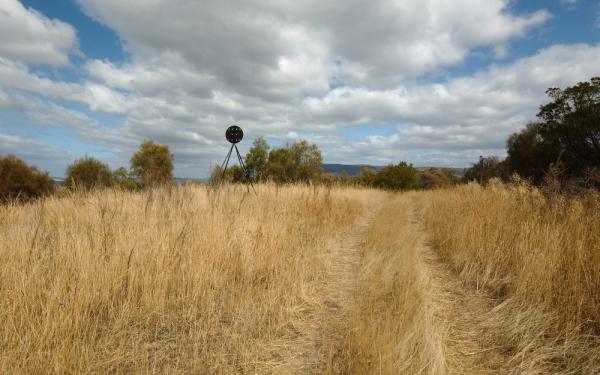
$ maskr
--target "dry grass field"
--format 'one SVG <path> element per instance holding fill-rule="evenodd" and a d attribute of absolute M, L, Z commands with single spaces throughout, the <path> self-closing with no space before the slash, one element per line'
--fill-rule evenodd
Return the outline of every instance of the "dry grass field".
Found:
<path fill-rule="evenodd" d="M 395 194 L 366 189 L 260 185 L 254 195 L 241 186 L 227 186 L 217 189 L 195 186 L 131 193 L 111 190 L 49 198 L 24 205 L 0 205 L 0 373 L 24 373 L 297 374 L 546 374 L 591 374 L 600 372 L 600 200 L 596 194 L 574 200 L 558 197 L 549 200 L 526 186 L 509 187 L 497 184 L 487 188 L 471 185 L 444 190 Z"/>

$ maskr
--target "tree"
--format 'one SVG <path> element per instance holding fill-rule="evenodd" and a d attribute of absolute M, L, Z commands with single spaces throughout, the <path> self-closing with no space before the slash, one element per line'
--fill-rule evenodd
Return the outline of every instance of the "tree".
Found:
<path fill-rule="evenodd" d="M 16 199 L 27 200 L 47 195 L 53 192 L 55 188 L 55 182 L 49 177 L 48 173 L 39 171 L 37 167 L 28 165 L 23 161 L 10 154 L 0 158 L 0 202 Z"/>
<path fill-rule="evenodd" d="M 531 123 L 524 129 L 521 132 L 512 134 L 507 141 L 507 154 L 506 163 L 507 173 L 511 174 L 516 173 L 523 177 L 531 179 L 533 183 L 540 184 L 548 172 L 549 166 L 559 160 L 559 149 L 545 142 L 541 133 L 542 124 L 538 122 L 536 123 Z"/>
<path fill-rule="evenodd" d="M 378 171 L 375 177 L 374 186 L 386 189 L 397 190 L 405 190 L 412 189 L 417 187 L 417 170 L 412 165 L 403 161 L 396 165 L 391 164 Z"/>
<path fill-rule="evenodd" d="M 482 184 L 487 184 L 491 178 L 502 178 L 506 179 L 505 164 L 499 160 L 497 156 L 490 156 L 486 157 L 480 156 L 480 160 L 470 168 L 466 170 L 463 179 L 466 181 L 476 181 Z"/>
<path fill-rule="evenodd" d="M 561 163 L 565 166 L 567 175 L 574 177 L 582 176 L 590 169 L 600 167 L 600 77 L 596 77 L 587 82 L 581 82 L 576 85 L 565 89 L 553 88 L 547 90 L 548 95 L 553 101 L 540 107 L 538 117 L 543 121 L 539 132 L 543 144 L 547 147 L 551 147 L 557 153 Z"/>
<path fill-rule="evenodd" d="M 244 172 L 242 168 L 238 165 L 233 165 L 229 167 L 228 167 L 225 173 L 225 180 L 229 182 L 235 183 L 239 183 L 245 180 Z"/>
<path fill-rule="evenodd" d="M 77 160 L 72 164 L 68 166 L 66 173 L 67 177 L 65 183 L 66 187 L 71 189 L 78 188 L 89 190 L 96 188 L 101 188 L 111 186 L 113 183 L 113 177 L 109 167 L 105 164 L 91 157 L 85 156 L 84 158 Z"/>
<path fill-rule="evenodd" d="M 168 145 L 155 144 L 152 140 L 147 140 L 141 144 L 140 149 L 131 157 L 131 168 L 133 173 L 144 186 L 150 186 L 171 184 L 173 180 L 173 156 L 170 152 Z"/>
<path fill-rule="evenodd" d="M 367 167 L 363 167 L 361 170 L 361 175 L 360 173 L 359 179 L 360 183 L 365 186 L 373 186 L 375 181 L 376 175 L 376 171 Z"/>
<path fill-rule="evenodd" d="M 600 78 L 596 77 L 587 82 L 582 82 L 566 89 L 550 88 L 546 92 L 552 101 L 541 106 L 538 114 L 539 122 L 530 124 L 523 131 L 511 135 L 507 143 L 507 156 L 506 165 L 509 173 L 517 173 L 522 176 L 530 179 L 537 184 L 543 184 L 549 174 L 556 175 L 556 170 L 561 170 L 560 179 L 583 179 L 600 169 Z"/>
<path fill-rule="evenodd" d="M 258 181 L 262 180 L 266 177 L 267 167 L 269 155 L 269 149 L 270 147 L 264 138 L 260 137 L 255 139 L 252 146 L 247 153 L 245 158 L 245 162 L 248 172 L 254 179 Z"/>
<path fill-rule="evenodd" d="M 275 148 L 270 151 L 266 170 L 267 172 L 267 176 L 275 182 L 280 183 L 291 182 L 293 179 L 292 171 L 293 167 L 289 148 L 285 147 L 286 148 Z"/>
<path fill-rule="evenodd" d="M 290 155 L 292 158 L 292 175 L 294 180 L 305 182 L 318 180 L 319 177 L 322 172 L 322 156 L 321 152 L 315 144 L 311 145 L 305 140 L 294 143 L 290 149 Z"/>
<path fill-rule="evenodd" d="M 316 145 L 311 145 L 304 140 L 293 144 L 291 147 L 276 148 L 272 149 L 269 155 L 267 166 L 267 175 L 276 182 L 283 183 L 301 181 L 299 182 L 318 181 L 322 172 L 322 156 L 320 151 Z"/>
<path fill-rule="evenodd" d="M 127 190 L 131 190 L 129 191 L 140 189 L 141 187 L 140 183 L 136 181 L 133 177 L 125 167 L 120 167 L 113 172 L 113 180 L 116 185 L 121 188 Z"/>
<path fill-rule="evenodd" d="M 444 169 L 434 168 L 430 168 L 419 172 L 418 179 L 418 186 L 424 189 L 429 189 L 449 186 L 454 184 L 455 176 L 449 171 Z"/>

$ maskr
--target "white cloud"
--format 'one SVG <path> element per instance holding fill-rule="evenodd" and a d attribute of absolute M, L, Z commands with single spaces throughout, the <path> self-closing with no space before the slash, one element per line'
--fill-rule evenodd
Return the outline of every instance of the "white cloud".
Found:
<path fill-rule="evenodd" d="M 90 60 L 85 63 L 82 83 L 65 83 L 36 74 L 16 56 L 0 57 L 0 84 L 11 92 L 0 93 L 0 105 L 16 107 L 15 92 L 25 97 L 42 96 L 41 106 L 20 106 L 32 119 L 54 123 L 85 123 L 85 117 L 50 101 L 70 101 L 83 104 L 93 111 L 123 116 L 123 124 L 110 127 L 89 123 L 80 136 L 87 142 L 100 145 L 126 163 L 131 152 L 143 139 L 152 138 L 169 144 L 176 157 L 176 172 L 179 176 L 206 174 L 211 163 L 220 162 L 227 149 L 222 133 L 228 124 L 239 122 L 249 137 L 263 136 L 278 142 L 308 137 L 325 151 L 326 161 L 381 164 L 405 158 L 417 164 L 466 165 L 480 155 L 503 152 L 505 138 L 533 118 L 547 87 L 570 85 L 597 75 L 600 46 L 576 45 L 550 47 L 524 59 L 491 66 L 469 75 L 447 78 L 436 83 L 421 83 L 423 75 L 441 76 L 445 68 L 464 62 L 478 47 L 489 48 L 498 58 L 507 59 L 511 40 L 522 36 L 551 17 L 545 10 L 523 15 L 512 14 L 508 0 L 462 0 L 350 1 L 264 1 L 252 0 L 229 2 L 210 0 L 200 2 L 153 0 L 142 3 L 113 0 L 79 0 L 86 12 L 117 32 L 130 56 L 127 62 L 120 65 L 110 61 Z M 362 126 L 385 130 L 389 137 L 372 134 L 348 141 L 342 134 Z"/>
<path fill-rule="evenodd" d="M 63 163 L 65 159 L 72 157 L 72 154 L 67 150 L 62 149 L 18 135 L 4 134 L 0 133 L 0 155 L 4 155 L 9 154 L 14 155 L 27 161 L 37 163 L 41 161 L 49 162 L 52 164 L 50 165 Z M 65 168 L 64 165 L 61 169 Z"/>
<path fill-rule="evenodd" d="M 18 0 L 0 0 L 0 48 L 0 56 L 4 56 L 9 58 L 28 63 L 45 64 L 57 66 L 69 64 L 69 53 L 77 49 L 77 38 L 75 28 L 59 20 L 49 18 L 30 8 L 25 8 Z"/>
<path fill-rule="evenodd" d="M 118 32 L 138 62 L 166 54 L 174 55 L 199 74 L 214 77 L 224 88 L 244 95 L 261 97 L 268 100 L 287 99 L 300 91 L 314 96 L 327 89 L 329 76 L 337 72 L 343 81 L 374 87 L 396 85 L 402 78 L 412 77 L 463 61 L 473 47 L 502 44 L 515 37 L 522 36 L 532 27 L 539 25 L 550 17 L 546 10 L 523 16 L 511 15 L 507 9 L 508 0 L 459 0 L 450 2 L 443 0 L 408 0 L 400 2 L 389 0 L 373 2 L 359 0 L 345 1 L 295 0 L 263 1 L 254 0 L 186 2 L 158 0 L 141 4 L 111 0 L 79 0 L 88 13 Z M 178 22 L 156 22 L 168 19 Z"/>

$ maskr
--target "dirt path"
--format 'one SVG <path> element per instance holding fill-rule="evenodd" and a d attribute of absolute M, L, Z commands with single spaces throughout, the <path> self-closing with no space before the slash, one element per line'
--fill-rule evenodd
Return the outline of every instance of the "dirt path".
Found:
<path fill-rule="evenodd" d="M 341 236 L 335 256 L 336 260 L 328 271 L 328 281 L 323 287 L 321 299 L 323 308 L 320 310 L 318 318 L 319 334 L 314 341 L 315 365 L 309 373 L 322 372 L 331 361 L 331 356 L 334 356 L 347 330 L 347 321 L 351 311 L 357 283 L 357 275 L 362 259 L 363 246 L 365 239 L 365 235 L 380 207 L 369 207 L 363 216 L 359 218 L 351 231 Z"/>
<path fill-rule="evenodd" d="M 375 338 L 388 333 L 379 331 L 377 327 L 400 328 L 383 341 L 390 349 L 375 349 L 394 363 L 391 368 L 413 371 L 424 374 L 507 374 L 506 362 L 508 357 L 502 349 L 500 336 L 486 326 L 486 315 L 493 307 L 493 300 L 483 292 L 463 285 L 451 266 L 442 261 L 427 241 L 427 236 L 415 216 L 413 204 L 402 199 L 398 208 L 390 211 L 390 207 L 381 206 L 369 208 L 357 221 L 351 230 L 333 239 L 324 260 L 329 265 L 319 290 L 307 297 L 311 301 L 294 326 L 299 335 L 291 342 L 281 341 L 276 351 L 283 356 L 271 372 L 280 374 L 397 373 L 388 369 L 361 368 L 354 372 L 346 366 L 349 357 L 336 357 L 347 349 L 347 335 L 357 335 L 348 324 L 350 316 L 358 311 L 366 325 L 372 324 L 374 329 L 365 332 L 375 332 Z M 369 282 L 395 277 L 398 290 L 392 288 L 387 295 L 367 301 L 364 293 L 370 289 L 360 284 L 376 263 L 370 262 L 377 257 L 381 262 L 381 267 L 392 265 L 393 270 L 387 269 Z M 388 225 L 393 229 L 381 232 L 388 237 L 398 236 L 381 243 L 398 243 L 382 251 L 370 247 L 369 256 L 365 255 L 365 241 L 369 231 L 378 230 L 380 225 Z M 373 302 L 379 305 L 370 313 L 368 304 Z M 360 355 L 360 350 L 350 355 Z M 406 361 L 415 361 L 408 366 Z M 405 215 L 400 221 L 399 215 Z M 365 275 L 365 266 L 369 269 Z"/>
<path fill-rule="evenodd" d="M 484 291 L 463 283 L 451 265 L 441 259 L 427 240 L 427 236 L 421 225 L 417 220 L 413 211 L 413 222 L 416 231 L 420 232 L 423 243 L 421 254 L 431 277 L 435 301 L 431 304 L 437 307 L 436 318 L 441 333 L 447 374 L 496 374 L 507 373 L 506 365 L 509 358 L 501 343 L 502 339 L 500 333 L 496 332 L 485 324 L 489 321 L 487 315 L 494 307 L 494 300 Z"/>
<path fill-rule="evenodd" d="M 347 330 L 346 324 L 354 296 L 354 291 L 357 281 L 357 274 L 361 261 L 365 235 L 379 207 L 369 207 L 356 221 L 354 225 L 347 231 L 331 238 L 331 242 L 323 248 L 323 261 L 328 267 L 317 290 L 309 292 L 304 296 L 304 306 L 296 313 L 291 330 L 296 334 L 288 335 L 266 345 L 264 350 L 270 353 L 272 365 L 263 372 L 275 374 L 309 374 L 322 373 L 331 356 L 338 350 L 339 344 Z"/>

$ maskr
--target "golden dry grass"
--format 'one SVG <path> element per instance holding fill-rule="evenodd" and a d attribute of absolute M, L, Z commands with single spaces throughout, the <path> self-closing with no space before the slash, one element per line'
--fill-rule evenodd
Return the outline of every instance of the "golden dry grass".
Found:
<path fill-rule="evenodd" d="M 371 204 L 370 197 L 355 190 L 291 187 L 260 186 L 257 195 L 247 193 L 244 187 L 229 187 L 216 191 L 191 187 L 135 193 L 104 191 L 86 195 L 77 194 L 64 198 L 51 198 L 24 206 L 0 206 L 0 373 L 292 373 L 310 371 L 320 362 L 318 347 L 314 342 L 315 318 L 322 307 L 322 284 L 329 277 L 328 269 L 334 261 L 335 234 L 347 232 L 362 211 Z"/>
<path fill-rule="evenodd" d="M 339 345 L 337 354 L 329 366 L 329 373 L 362 374 L 443 374 L 445 369 L 441 327 L 435 317 L 437 310 L 436 288 L 430 270 L 426 263 L 428 255 L 420 229 L 412 220 L 412 206 L 410 200 L 403 196 L 397 195 L 389 200 L 374 218 L 366 234 L 362 263 L 359 270 L 357 287 L 344 339 Z"/>
<path fill-rule="evenodd" d="M 237 185 L 214 189 L 190 186 L 134 193 L 111 190 L 49 198 L 25 205 L 0 205 L 0 373 L 98 373 L 393 374 L 541 374 L 546 373 L 589 374 L 600 369 L 600 204 L 597 194 L 576 200 L 557 197 L 549 201 L 533 188 L 495 184 L 487 188 L 472 185 L 429 192 L 394 194 L 361 189 L 260 185 L 256 195 Z"/>
<path fill-rule="evenodd" d="M 561 196 L 546 198 L 537 190 L 522 184 L 509 186 L 494 182 L 487 188 L 471 185 L 419 194 L 414 198 L 419 202 L 421 218 L 438 254 L 463 284 L 467 293 L 483 295 L 488 301 L 488 306 L 480 308 L 478 316 L 472 318 L 472 328 L 488 348 L 500 348 L 506 359 L 499 373 L 540 374 L 589 374 L 600 373 L 600 196 L 594 193 L 578 199 L 571 199 Z"/>

